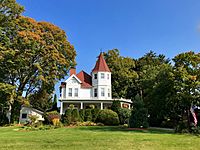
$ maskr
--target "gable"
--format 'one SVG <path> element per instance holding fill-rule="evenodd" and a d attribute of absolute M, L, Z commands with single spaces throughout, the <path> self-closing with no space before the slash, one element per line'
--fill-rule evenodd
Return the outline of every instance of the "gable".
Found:
<path fill-rule="evenodd" d="M 77 85 L 82 83 L 80 79 L 75 75 L 74 74 L 72 75 L 65 81 L 67 83 L 65 84 L 72 85 Z"/>

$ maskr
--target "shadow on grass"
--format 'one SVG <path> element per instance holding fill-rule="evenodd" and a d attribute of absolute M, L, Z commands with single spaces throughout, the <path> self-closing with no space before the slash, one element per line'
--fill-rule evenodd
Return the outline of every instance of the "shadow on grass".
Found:
<path fill-rule="evenodd" d="M 83 127 L 79 127 L 80 130 L 94 131 L 105 132 L 115 131 L 126 132 L 141 133 L 145 133 L 160 134 L 174 134 L 174 131 L 173 130 L 157 129 L 150 129 L 152 128 L 147 129 L 133 128 L 124 128 L 117 126 L 87 126 L 87 127 L 85 126 Z"/>

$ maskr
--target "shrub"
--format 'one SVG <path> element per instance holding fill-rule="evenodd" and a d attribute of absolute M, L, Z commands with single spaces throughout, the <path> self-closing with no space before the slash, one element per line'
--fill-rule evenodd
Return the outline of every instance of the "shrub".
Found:
<path fill-rule="evenodd" d="M 111 106 L 111 110 L 112 110 L 118 114 L 119 110 L 121 107 L 120 101 L 118 100 L 114 100 Z"/>
<path fill-rule="evenodd" d="M 131 112 L 131 115 L 129 121 L 129 125 L 130 127 L 139 128 L 147 128 L 149 126 L 148 121 L 148 112 L 146 108 L 144 107 L 144 103 L 140 96 L 138 95 L 137 95 L 134 100 L 133 103 L 133 108 Z"/>
<path fill-rule="evenodd" d="M 92 121 L 95 122 L 96 122 L 96 120 L 100 111 L 100 109 L 95 108 L 91 110 L 92 116 Z"/>
<path fill-rule="evenodd" d="M 145 108 L 142 108 L 138 109 L 132 110 L 131 115 L 129 121 L 129 125 L 130 127 L 139 128 L 147 128 L 149 126 L 148 122 L 148 118 L 147 109 Z"/>
<path fill-rule="evenodd" d="M 85 109 L 80 109 L 79 111 L 80 121 L 83 122 L 85 117 Z"/>
<path fill-rule="evenodd" d="M 65 112 L 65 113 L 63 117 L 63 123 L 68 125 L 71 124 L 72 120 L 72 109 L 67 109 Z"/>
<path fill-rule="evenodd" d="M 56 111 L 50 111 L 52 112 L 48 112 L 46 113 L 48 121 L 53 124 L 56 122 L 59 122 L 60 120 L 60 114 Z M 54 120 L 54 121 L 53 122 L 53 120 Z M 55 121 L 56 120 L 58 121 Z"/>
<path fill-rule="evenodd" d="M 100 111 L 96 121 L 99 122 L 103 123 L 105 125 L 118 125 L 119 123 L 119 118 L 117 113 L 113 111 L 108 109 L 105 109 Z"/>
<path fill-rule="evenodd" d="M 92 121 L 92 116 L 91 109 L 86 109 L 85 112 L 85 119 L 83 120 L 88 121 Z"/>
<path fill-rule="evenodd" d="M 79 113 L 78 109 L 73 109 L 71 113 L 71 122 L 77 122 L 81 119 L 79 117 Z"/>
<path fill-rule="evenodd" d="M 126 108 L 120 108 L 118 113 L 119 119 L 121 125 L 126 124 L 128 124 L 130 116 L 131 116 L 131 110 Z"/>
<path fill-rule="evenodd" d="M 28 117 L 30 120 L 31 125 L 32 124 L 36 123 L 36 122 L 39 117 L 36 115 L 29 114 Z"/>
<path fill-rule="evenodd" d="M 85 121 L 87 122 L 80 122 L 76 125 L 81 126 L 96 126 L 97 124 L 93 122 L 89 121 Z"/>

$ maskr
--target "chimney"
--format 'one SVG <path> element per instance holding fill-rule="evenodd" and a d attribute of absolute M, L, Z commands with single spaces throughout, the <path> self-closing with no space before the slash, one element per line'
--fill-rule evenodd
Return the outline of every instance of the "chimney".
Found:
<path fill-rule="evenodd" d="M 75 76 L 76 74 L 76 69 L 74 68 L 70 68 L 70 72 L 69 70 L 70 74 L 70 76 L 74 74 Z"/>

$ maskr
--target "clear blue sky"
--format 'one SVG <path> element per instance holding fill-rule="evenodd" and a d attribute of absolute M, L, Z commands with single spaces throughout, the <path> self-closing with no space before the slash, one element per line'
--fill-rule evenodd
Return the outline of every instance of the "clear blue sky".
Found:
<path fill-rule="evenodd" d="M 98 54 L 99 56 L 100 48 L 104 51 L 115 48 L 118 48 L 123 56 L 129 56 L 134 58 L 138 58 L 142 56 L 150 50 L 152 50 L 159 54 L 163 54 L 170 58 L 173 57 L 179 53 L 191 50 L 199 53 L 200 43 L 200 0 L 16 0 L 25 7 L 25 11 L 24 15 L 31 17 L 39 21 L 47 21 L 56 25 L 65 30 L 69 41 L 74 45 L 77 52 L 76 60 L 78 65 L 77 70 L 84 70 L 89 73 L 94 66 Z"/>

